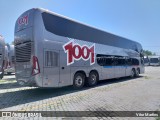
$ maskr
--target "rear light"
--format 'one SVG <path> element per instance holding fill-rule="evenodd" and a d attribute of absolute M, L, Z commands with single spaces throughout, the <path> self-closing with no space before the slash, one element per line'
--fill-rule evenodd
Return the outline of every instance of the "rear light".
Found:
<path fill-rule="evenodd" d="M 32 75 L 36 75 L 40 73 L 40 66 L 39 68 L 38 58 L 35 56 L 33 56 L 32 60 L 33 64 L 32 71 Z"/>

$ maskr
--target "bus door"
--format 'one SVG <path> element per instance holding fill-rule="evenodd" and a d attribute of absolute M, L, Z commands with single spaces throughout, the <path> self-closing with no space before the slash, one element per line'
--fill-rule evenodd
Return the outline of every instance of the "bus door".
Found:
<path fill-rule="evenodd" d="M 64 52 L 65 51 L 60 51 L 60 69 L 59 67 L 60 71 L 60 79 L 59 86 L 64 86 L 71 85 L 71 75 L 70 77 L 71 73 L 70 66 L 67 66 L 67 58 L 66 60 L 67 56 Z"/>
<path fill-rule="evenodd" d="M 50 50 L 46 49 L 45 51 L 44 49 L 44 73 L 43 86 L 46 87 L 44 86 L 49 87 L 58 87 L 59 83 L 59 51 L 54 50 Z"/>

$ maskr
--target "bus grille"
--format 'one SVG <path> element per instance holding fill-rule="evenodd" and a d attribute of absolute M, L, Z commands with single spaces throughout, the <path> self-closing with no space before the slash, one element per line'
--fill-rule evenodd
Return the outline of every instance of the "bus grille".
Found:
<path fill-rule="evenodd" d="M 26 43 L 22 45 L 22 44 L 15 47 L 15 51 L 16 55 L 15 53 L 16 57 L 16 62 L 29 62 L 31 58 L 31 42 L 27 42 L 29 43 Z"/>

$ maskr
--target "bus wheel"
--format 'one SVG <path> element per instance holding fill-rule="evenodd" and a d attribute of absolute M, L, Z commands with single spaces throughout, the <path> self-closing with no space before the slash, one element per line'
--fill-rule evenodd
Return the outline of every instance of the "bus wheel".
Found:
<path fill-rule="evenodd" d="M 135 77 L 135 73 L 136 75 L 135 70 L 136 69 L 132 69 L 131 74 L 130 78 L 131 76 L 131 78 Z"/>
<path fill-rule="evenodd" d="M 90 71 L 89 77 L 87 81 L 88 86 L 95 86 L 97 84 L 98 80 L 98 76 L 97 72 L 92 71 L 91 73 Z"/>
<path fill-rule="evenodd" d="M 83 87 L 84 85 L 85 79 L 85 75 L 82 73 L 76 73 L 74 77 L 73 83 L 73 87 L 77 89 L 79 89 Z"/>
<path fill-rule="evenodd" d="M 136 71 L 136 77 L 138 77 L 140 73 L 139 67 Z"/>

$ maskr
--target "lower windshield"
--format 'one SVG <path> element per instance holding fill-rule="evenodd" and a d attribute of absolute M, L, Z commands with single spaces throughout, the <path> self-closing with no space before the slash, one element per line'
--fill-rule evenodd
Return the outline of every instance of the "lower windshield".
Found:
<path fill-rule="evenodd" d="M 151 63 L 155 63 L 159 62 L 158 59 L 159 58 L 151 58 L 150 61 Z"/>
<path fill-rule="evenodd" d="M 144 63 L 148 63 L 149 62 L 148 58 L 144 58 Z"/>

